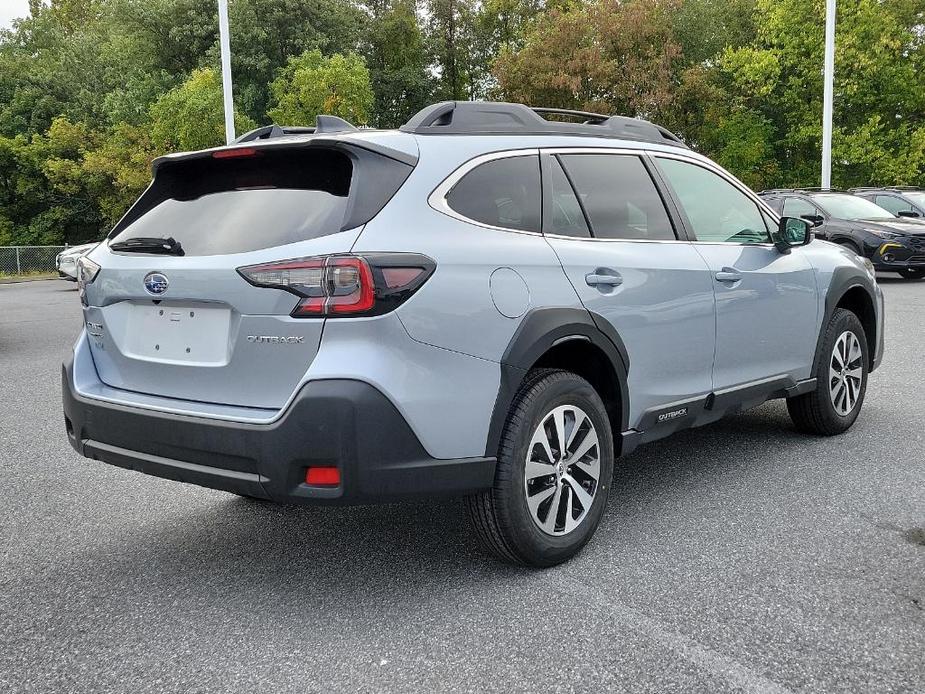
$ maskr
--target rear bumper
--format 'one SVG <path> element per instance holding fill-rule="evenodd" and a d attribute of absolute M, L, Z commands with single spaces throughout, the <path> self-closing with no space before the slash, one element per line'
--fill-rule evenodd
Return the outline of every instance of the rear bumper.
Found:
<path fill-rule="evenodd" d="M 84 397 L 75 392 L 71 360 L 63 366 L 63 398 L 68 438 L 73 448 L 83 456 L 147 474 L 276 501 L 294 503 L 341 504 L 379 503 L 408 498 L 463 495 L 488 489 L 494 480 L 494 458 L 435 459 L 429 456 L 399 411 L 380 391 L 365 382 L 342 379 L 307 382 L 282 417 L 269 424 L 251 424 L 159 412 L 114 404 Z M 338 466 L 342 483 L 335 488 L 305 485 L 306 468 L 314 466 Z"/>

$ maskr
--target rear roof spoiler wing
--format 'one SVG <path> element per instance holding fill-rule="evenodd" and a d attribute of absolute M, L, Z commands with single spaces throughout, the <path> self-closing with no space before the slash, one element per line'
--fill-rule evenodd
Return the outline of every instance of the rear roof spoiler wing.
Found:
<path fill-rule="evenodd" d="M 376 142 L 362 137 L 352 137 L 351 134 L 362 131 L 355 130 L 351 131 L 332 133 L 286 133 L 282 136 L 275 136 L 271 138 L 257 138 L 246 142 L 245 147 L 259 149 L 295 148 L 299 147 L 318 146 L 331 148 L 362 149 L 413 167 L 418 163 L 418 156 Z M 230 145 L 202 150 L 169 154 L 154 159 L 152 163 L 152 175 L 156 175 L 158 170 L 165 165 L 192 160 L 212 157 L 214 153 L 243 148 L 236 142 Z"/>

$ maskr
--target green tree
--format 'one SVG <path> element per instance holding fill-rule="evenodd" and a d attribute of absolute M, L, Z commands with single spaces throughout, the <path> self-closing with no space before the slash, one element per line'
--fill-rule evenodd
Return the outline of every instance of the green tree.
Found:
<path fill-rule="evenodd" d="M 263 122 L 271 100 L 269 85 L 281 67 L 286 66 L 289 59 L 312 49 L 319 49 L 325 54 L 346 53 L 357 49 L 364 29 L 364 15 L 353 0 L 237 0 L 229 5 L 230 38 L 232 49 L 232 71 L 235 80 L 236 100 L 243 112 L 256 121 Z M 209 64 L 217 66 L 219 62 L 219 48 L 216 40 L 208 54 Z"/>
<path fill-rule="evenodd" d="M 326 57 L 317 49 L 290 59 L 270 86 L 274 105 L 268 112 L 274 122 L 291 125 L 312 124 L 318 114 L 336 115 L 355 124 L 368 124 L 374 99 L 369 72 L 362 58 L 354 53 L 338 54 Z"/>
<path fill-rule="evenodd" d="M 432 63 L 437 77 L 435 95 L 439 100 L 463 100 L 477 97 L 478 67 L 474 33 L 475 18 L 477 13 L 475 0 L 427 0 L 428 19 L 426 29 L 428 56 Z"/>
<path fill-rule="evenodd" d="M 670 17 L 677 4 L 672 0 L 635 0 L 628 2 L 613 0 L 599 0 L 591 3 L 570 5 L 563 9 L 550 10 L 532 23 L 519 50 L 505 50 L 494 63 L 494 71 L 501 93 L 508 99 L 539 105 L 581 109 L 656 118 L 673 101 L 677 67 L 681 52 L 671 32 Z"/>
<path fill-rule="evenodd" d="M 223 144 L 225 139 L 223 97 L 220 75 L 209 67 L 193 71 L 188 80 L 160 97 L 150 108 L 150 131 L 155 146 L 167 150 L 196 150 Z M 235 127 L 237 132 L 243 132 L 255 127 L 255 123 L 243 115 L 235 113 Z"/>
<path fill-rule="evenodd" d="M 380 127 L 395 127 L 405 122 L 412 115 L 426 105 L 431 91 L 431 81 L 427 73 L 422 32 L 417 22 L 413 0 L 386 0 L 371 6 L 372 15 L 369 25 L 369 45 L 367 49 L 367 60 L 374 97 L 375 122 Z"/>

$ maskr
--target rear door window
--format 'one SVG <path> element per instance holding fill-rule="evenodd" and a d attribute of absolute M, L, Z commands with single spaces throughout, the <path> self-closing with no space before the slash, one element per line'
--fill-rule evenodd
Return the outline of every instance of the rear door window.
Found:
<path fill-rule="evenodd" d="M 541 187 L 538 155 L 514 156 L 491 160 L 476 167 L 461 178 L 448 193 L 446 201 L 450 208 L 464 217 L 494 227 L 537 232 L 541 231 Z"/>
<path fill-rule="evenodd" d="M 559 157 L 574 185 L 591 226 L 591 230 L 595 238 L 634 240 L 675 240 L 676 236 L 664 204 L 650 175 L 639 157 L 631 155 L 599 154 L 564 154 Z"/>
<path fill-rule="evenodd" d="M 240 253 L 312 239 L 341 231 L 351 190 L 352 162 L 346 154 L 335 150 L 305 148 L 289 150 L 259 150 L 252 156 L 215 159 L 211 157 L 164 163 L 158 171 L 155 181 L 110 237 L 114 242 L 147 237 L 155 238 L 172 237 L 180 243 L 185 255 L 206 255 Z"/>

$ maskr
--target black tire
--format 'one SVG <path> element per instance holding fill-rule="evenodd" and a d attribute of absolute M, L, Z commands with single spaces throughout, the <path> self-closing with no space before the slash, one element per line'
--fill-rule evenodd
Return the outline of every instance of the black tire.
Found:
<path fill-rule="evenodd" d="M 571 372 L 552 369 L 537 369 L 528 374 L 515 396 L 500 440 L 494 485 L 491 490 L 466 498 L 467 515 L 480 545 L 488 552 L 508 562 L 538 567 L 554 566 L 572 557 L 588 542 L 598 526 L 606 506 L 613 472 L 613 436 L 605 406 L 595 389 L 584 379 Z M 532 438 L 542 423 L 549 423 L 554 411 L 561 407 L 574 408 L 589 419 L 597 436 L 598 477 L 595 485 L 590 476 L 583 477 L 576 458 L 570 463 L 564 458 L 561 468 L 572 476 L 564 481 L 555 465 L 549 465 L 554 474 L 526 481 L 527 459 Z M 545 507 L 547 523 L 554 501 L 561 500 L 552 522 L 552 530 L 561 534 L 549 534 L 541 529 L 527 502 L 527 485 L 542 484 L 541 492 L 560 487 Z M 567 442 L 575 431 L 570 450 L 576 455 L 589 431 L 580 416 L 576 415 L 564 437 Z M 584 491 L 594 490 L 588 509 L 580 506 L 580 495 L 572 491 L 569 482 L 575 482 L 581 476 Z M 570 510 L 578 513 L 577 526 L 569 530 L 565 518 Z M 545 500 L 536 506 L 538 515 L 544 511 Z M 595 454 L 592 447 L 584 459 Z M 555 459 L 559 454 L 550 446 Z M 534 447 L 534 454 L 545 449 Z"/>
<path fill-rule="evenodd" d="M 830 436 L 843 433 L 853 425 L 862 407 L 866 390 L 869 363 L 869 355 L 866 337 L 862 324 L 853 312 L 843 309 L 836 309 L 825 328 L 816 357 L 816 388 L 810 393 L 787 399 L 788 411 L 797 429 L 803 433 Z M 830 379 L 830 373 L 836 344 L 845 333 L 854 334 L 860 347 L 861 357 L 850 364 L 860 363 L 860 386 L 853 389 L 856 398 L 848 412 L 839 412 L 833 400 L 832 389 L 834 382 L 839 393 L 838 379 Z M 844 377 L 841 386 L 847 391 L 850 385 Z M 848 401 L 840 401 L 844 410 Z"/>
<path fill-rule="evenodd" d="M 903 278 L 913 280 L 919 280 L 925 277 L 925 269 L 901 269 L 897 271 Z"/>

